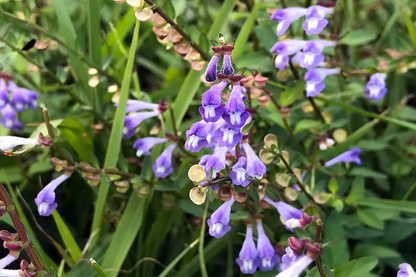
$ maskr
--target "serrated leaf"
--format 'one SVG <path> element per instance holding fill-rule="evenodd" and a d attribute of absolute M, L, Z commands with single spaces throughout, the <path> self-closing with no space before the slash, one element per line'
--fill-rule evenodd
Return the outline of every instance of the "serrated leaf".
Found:
<path fill-rule="evenodd" d="M 301 96 L 304 90 L 305 82 L 304 80 L 299 80 L 294 86 L 289 88 L 280 95 L 280 101 L 283 106 L 289 106 Z"/>

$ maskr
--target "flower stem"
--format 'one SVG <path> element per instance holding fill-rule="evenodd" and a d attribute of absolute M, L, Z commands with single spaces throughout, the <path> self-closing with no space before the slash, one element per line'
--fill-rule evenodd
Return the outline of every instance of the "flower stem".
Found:
<path fill-rule="evenodd" d="M 152 9 L 157 13 L 167 22 L 187 41 L 188 41 L 191 46 L 198 52 L 205 61 L 209 61 L 211 59 L 210 58 L 195 41 L 192 40 L 191 37 L 186 34 L 169 16 L 161 9 L 157 6 L 157 4 L 150 0 L 144 0 L 144 1 L 154 8 Z"/>
<path fill-rule="evenodd" d="M 32 264 L 33 264 L 37 271 L 43 273 L 37 276 L 49 277 L 49 275 L 45 270 L 43 266 L 37 256 L 33 246 L 28 238 L 23 224 L 20 219 L 14 204 L 12 203 L 6 190 L 2 184 L 0 184 L 0 198 L 3 202 L 6 207 L 6 209 L 10 216 L 21 241 L 23 242 L 26 251 L 29 257 Z"/>
<path fill-rule="evenodd" d="M 315 238 L 315 243 L 319 243 L 320 241 L 321 234 L 322 228 L 322 223 L 318 218 L 317 224 L 317 228 Z M 317 268 L 321 277 L 326 277 L 326 276 L 323 269 L 320 257 L 318 254 L 316 257 L 316 260 Z"/>
<path fill-rule="evenodd" d="M 170 116 L 171 120 L 174 133 L 175 137 L 176 136 L 180 135 L 178 133 L 178 131 L 176 126 L 176 122 L 173 108 L 172 105 L 169 109 L 170 113 Z"/>
<path fill-rule="evenodd" d="M 199 258 L 201 270 L 201 276 L 204 277 L 208 277 L 204 255 L 204 241 L 206 225 L 207 214 L 209 205 L 209 201 L 207 200 L 206 199 L 205 207 L 204 211 L 202 224 L 200 234 L 198 250 L 199 254 Z"/>

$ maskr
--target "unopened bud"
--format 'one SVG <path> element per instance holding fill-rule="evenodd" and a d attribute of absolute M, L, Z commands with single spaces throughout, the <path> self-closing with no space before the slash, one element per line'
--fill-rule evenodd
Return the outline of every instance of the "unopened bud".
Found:
<path fill-rule="evenodd" d="M 121 193 L 126 193 L 128 190 L 130 185 L 128 181 L 117 181 L 119 182 L 114 182 L 115 186 L 116 186 L 116 190 Z"/>
<path fill-rule="evenodd" d="M 217 192 L 218 192 L 218 198 L 223 201 L 229 201 L 232 197 L 234 189 L 232 186 L 228 185 L 224 185 L 220 187 Z"/>
<path fill-rule="evenodd" d="M 284 256 L 282 255 L 285 255 L 286 254 L 285 247 L 284 248 L 281 244 L 277 244 L 277 246 L 275 248 L 275 252 L 280 258 Z"/>
<path fill-rule="evenodd" d="M 293 250 L 294 254 L 298 256 L 302 255 L 303 251 L 304 250 L 306 241 L 302 239 L 299 239 L 295 237 L 290 237 L 288 240 L 289 247 Z"/>
<path fill-rule="evenodd" d="M 327 36 L 324 34 L 321 33 L 318 35 L 320 39 L 325 40 L 323 39 L 327 39 Z"/>
<path fill-rule="evenodd" d="M 311 258 L 313 259 L 317 256 L 322 255 L 323 253 L 320 247 L 320 244 L 318 243 L 311 244 L 307 242 L 306 241 L 305 245 L 304 245 L 307 250 L 307 251 L 306 255 Z"/>
<path fill-rule="evenodd" d="M 55 167 L 55 171 L 59 172 L 63 170 L 63 167 L 68 165 L 68 162 L 65 160 L 61 160 L 56 157 L 52 157 L 51 160 L 52 163 Z"/>
<path fill-rule="evenodd" d="M 257 98 L 257 100 L 258 100 L 261 107 L 268 107 L 270 103 L 271 99 L 270 96 L 266 95 L 264 95 Z"/>
<path fill-rule="evenodd" d="M 291 108 L 287 107 L 281 107 L 279 111 L 279 112 L 281 115 L 283 119 L 285 119 L 289 117 L 290 117 Z"/>
<path fill-rule="evenodd" d="M 328 1 L 324 3 L 324 6 L 328 8 L 335 7 L 336 3 L 333 1 Z"/>
<path fill-rule="evenodd" d="M 263 91 L 253 86 L 252 86 L 250 87 L 249 88 L 250 98 L 252 99 L 256 99 L 261 96 L 261 95 Z"/>
<path fill-rule="evenodd" d="M 13 234 L 6 230 L 1 230 L 0 233 L 0 239 L 6 242 L 14 241 L 18 238 L 18 234 L 16 233 Z"/>
<path fill-rule="evenodd" d="M 303 213 L 303 217 L 299 220 L 300 224 L 301 222 L 302 228 L 306 228 L 309 224 L 313 222 L 315 219 L 314 217 L 310 216 L 306 213 Z"/>
<path fill-rule="evenodd" d="M 100 184 L 101 178 L 101 174 L 97 174 L 97 175 L 90 176 L 86 176 L 87 181 L 88 179 L 88 184 L 94 187 L 98 186 L 99 182 Z"/>
<path fill-rule="evenodd" d="M 160 99 L 158 104 L 158 108 L 161 113 L 165 112 L 167 108 L 166 105 L 166 103 L 162 100 Z"/>

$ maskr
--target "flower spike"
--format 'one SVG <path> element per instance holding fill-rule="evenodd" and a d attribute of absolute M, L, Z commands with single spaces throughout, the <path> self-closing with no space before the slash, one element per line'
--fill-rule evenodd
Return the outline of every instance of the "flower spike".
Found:
<path fill-rule="evenodd" d="M 241 80 L 241 76 L 233 76 L 232 81 L 234 80 L 233 89 L 225 106 L 225 111 L 222 116 L 229 126 L 230 125 L 235 128 L 241 128 L 246 122 L 249 116 L 249 114 L 246 110 L 244 103 L 241 96 L 241 87 L 238 82 Z"/>

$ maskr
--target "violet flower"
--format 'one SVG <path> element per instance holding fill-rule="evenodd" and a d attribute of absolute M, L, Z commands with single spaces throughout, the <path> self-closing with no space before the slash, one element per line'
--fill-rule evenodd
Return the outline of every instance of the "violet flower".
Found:
<path fill-rule="evenodd" d="M 133 147 L 133 148 L 137 150 L 136 152 L 136 156 L 139 157 L 143 155 L 150 155 L 150 151 L 156 144 L 165 143 L 169 140 L 164 138 L 147 137 L 145 138 L 137 139 L 134 144 Z"/>
<path fill-rule="evenodd" d="M 123 138 L 128 139 L 129 139 L 134 136 L 135 132 L 135 128 L 141 124 L 145 119 L 151 118 L 157 116 L 161 114 L 160 111 L 154 111 L 150 112 L 141 112 L 129 115 L 125 117 L 125 122 L 123 132 Z"/>
<path fill-rule="evenodd" d="M 214 149 L 214 154 L 210 155 L 204 155 L 200 160 L 199 165 L 203 166 L 206 174 L 207 178 L 215 178 L 220 171 L 226 168 L 226 153 L 228 152 L 228 148 L 226 147 L 216 147 L 215 151 Z M 210 176 L 211 172 L 212 170 L 212 176 Z"/>
<path fill-rule="evenodd" d="M 204 75 L 206 81 L 209 82 L 215 82 L 217 79 L 217 64 L 220 57 L 223 51 L 222 47 L 220 46 L 213 46 L 212 49 L 214 52 L 214 57 L 213 55 L 207 67 L 206 71 Z"/>
<path fill-rule="evenodd" d="M 172 144 L 162 152 L 162 153 L 156 160 L 152 167 L 156 177 L 161 178 L 165 178 L 172 173 L 173 169 L 171 165 L 172 159 L 172 154 L 176 146 L 176 144 Z"/>
<path fill-rule="evenodd" d="M 255 178 L 261 180 L 266 171 L 266 167 L 259 157 L 255 154 L 253 150 L 248 143 L 243 143 L 242 146 L 246 154 L 247 158 L 247 173 L 246 171 L 247 176 L 254 179 Z"/>
<path fill-rule="evenodd" d="M 305 31 L 307 35 L 315 34 L 319 34 L 326 26 L 328 24 L 328 20 L 325 19 L 325 15 L 333 13 L 333 9 L 320 6 L 312 6 L 307 9 L 306 18 L 306 19 L 302 26 Z"/>
<path fill-rule="evenodd" d="M 253 238 L 253 231 L 252 227 L 247 225 L 246 233 L 246 237 L 242 246 L 242 248 L 240 252 L 239 251 L 239 256 L 236 260 L 237 263 L 240 267 L 241 272 L 245 274 L 254 274 L 256 271 L 261 262 L 257 252 Z"/>
<path fill-rule="evenodd" d="M 24 129 L 22 124 L 18 119 L 16 115 L 14 110 L 10 104 L 6 104 L 1 110 L 2 116 L 1 121 L 4 127 L 13 131 L 20 130 Z"/>
<path fill-rule="evenodd" d="M 263 227 L 262 222 L 258 222 L 257 225 L 258 237 L 257 246 L 257 250 L 258 256 L 261 261 L 259 265 L 260 270 L 263 271 L 268 271 L 272 269 L 278 261 L 278 257 L 276 253 L 275 254 L 275 250 L 270 241 L 266 235 Z"/>
<path fill-rule="evenodd" d="M 230 45 L 225 45 L 222 47 L 224 51 L 223 61 L 223 65 L 221 71 L 221 73 L 225 76 L 230 76 L 234 74 L 234 70 L 232 65 L 231 58 L 232 51 L 234 48 L 234 46 Z"/>
<path fill-rule="evenodd" d="M 286 223 L 289 222 L 293 219 L 299 220 L 303 218 L 303 213 L 301 210 L 297 209 L 286 203 L 281 201 L 275 202 L 271 199 L 269 197 L 265 196 L 262 200 L 272 205 L 276 208 L 278 212 L 284 219 Z M 293 229 L 288 226 L 285 224 L 288 230 L 292 231 L 293 233 Z"/>
<path fill-rule="evenodd" d="M 357 148 L 354 148 L 350 150 L 343 153 L 329 161 L 325 163 L 325 167 L 329 167 L 335 164 L 346 162 L 344 163 L 349 163 L 353 162 L 359 165 L 361 165 L 361 161 L 359 157 L 359 155 L 361 152 L 361 150 Z"/>
<path fill-rule="evenodd" d="M 243 156 L 241 157 L 240 157 L 238 161 L 232 168 L 229 172 L 229 176 L 235 185 L 240 185 L 244 187 L 248 186 L 250 183 L 250 179 L 246 178 L 247 166 L 247 158 Z"/>
<path fill-rule="evenodd" d="M 209 227 L 209 234 L 214 237 L 218 238 L 222 237 L 228 232 L 231 230 L 231 226 L 229 225 L 231 209 L 232 206 L 235 201 L 233 197 L 232 196 L 231 200 L 225 202 L 211 215 L 210 219 L 206 220 Z"/>
<path fill-rule="evenodd" d="M 0 136 L 0 149 L 1 151 L 5 151 L 13 148 L 17 146 L 28 145 L 38 145 L 41 143 L 36 139 L 32 139 L 19 137 L 13 136 Z"/>
<path fill-rule="evenodd" d="M 325 84 L 323 82 L 326 77 L 330 75 L 336 74 L 340 73 L 338 69 L 317 68 L 306 73 L 304 78 L 305 82 L 306 80 L 305 89 L 307 93 L 307 97 L 314 97 L 318 95 L 325 88 Z"/>
<path fill-rule="evenodd" d="M 38 95 L 36 92 L 23 88 L 18 87 L 14 82 L 10 81 L 9 80 L 8 89 L 10 91 L 12 95 L 12 99 L 10 103 L 16 112 L 23 112 L 26 106 L 33 110 L 36 110 L 37 106 L 37 101 Z"/>
<path fill-rule="evenodd" d="M 217 122 L 210 123 L 206 123 L 210 125 L 208 126 L 211 126 L 207 136 L 206 139 L 208 143 L 206 147 L 212 147 L 216 145 L 217 141 L 216 133 L 220 128 L 226 124 L 222 117 L 220 118 L 219 118 Z"/>
<path fill-rule="evenodd" d="M 204 147 L 208 145 L 207 137 L 211 130 L 212 124 L 213 123 L 207 123 L 204 121 L 200 121 L 193 124 L 190 129 L 186 131 L 186 135 L 187 139 L 185 143 L 185 148 L 190 151 L 194 152 L 198 152 Z"/>
<path fill-rule="evenodd" d="M 18 257 L 18 253 L 17 255 L 17 256 L 10 254 L 13 252 L 9 252 L 11 253 L 1 259 L 0 260 L 0 271 L 2 270 L 16 260 L 17 260 Z M 20 251 L 16 252 L 19 253 L 20 255 Z M 4 276 L 5 275 L 0 275 L 0 276 Z"/>
<path fill-rule="evenodd" d="M 270 51 L 274 53 L 278 53 L 279 55 L 288 56 L 293 55 L 302 50 L 307 42 L 308 41 L 292 39 L 294 40 L 290 40 L 280 41 L 274 44 Z"/>
<path fill-rule="evenodd" d="M 386 74 L 378 73 L 376 73 L 370 77 L 370 79 L 365 89 L 364 88 L 364 92 L 369 100 L 378 100 L 382 99 L 387 92 L 387 90 L 385 82 Z"/>
<path fill-rule="evenodd" d="M 216 122 L 223 114 L 225 109 L 222 105 L 221 98 L 221 93 L 227 85 L 227 81 L 223 81 L 213 86 L 203 94 L 202 101 L 200 108 L 199 106 L 199 111 L 204 121 L 209 122 Z"/>
<path fill-rule="evenodd" d="M 0 109 L 4 108 L 4 106 L 10 102 L 9 98 L 8 89 L 6 82 L 4 79 L 0 79 Z"/>
<path fill-rule="evenodd" d="M 285 248 L 286 253 L 282 256 L 282 262 L 280 266 L 281 271 L 283 271 L 287 269 L 293 264 L 295 263 L 303 257 L 304 255 L 297 256 L 292 249 L 289 246 Z"/>
<path fill-rule="evenodd" d="M 144 101 L 136 100 L 129 99 L 128 101 L 127 99 L 126 112 L 126 113 L 143 110 L 158 110 L 159 108 L 159 104 L 149 103 Z M 118 102 L 117 104 L 114 106 L 118 106 Z"/>
<path fill-rule="evenodd" d="M 314 260 L 306 255 L 303 255 L 299 260 L 294 263 L 288 268 L 277 275 L 276 277 L 299 277 L 299 276 L 313 261 Z"/>
<path fill-rule="evenodd" d="M 216 139 L 217 143 L 221 146 L 225 146 L 229 148 L 232 148 L 236 146 L 238 142 L 242 141 L 242 135 L 240 131 L 240 128 L 237 128 L 228 124 L 226 124 L 222 126 L 216 131 Z"/>
<path fill-rule="evenodd" d="M 331 41 L 318 40 L 314 40 L 306 43 L 303 49 L 303 52 L 299 52 L 299 63 L 302 68 L 305 68 L 309 70 L 312 70 L 322 63 L 324 60 L 324 55 L 322 55 L 324 48 L 329 47 L 334 47 L 335 43 Z"/>
<path fill-rule="evenodd" d="M 400 269 L 397 274 L 397 277 L 416 277 L 416 274 L 413 268 L 410 264 L 406 263 L 404 263 L 399 265 L 399 269 Z"/>
<path fill-rule="evenodd" d="M 50 216 L 55 209 L 56 209 L 58 205 L 55 201 L 55 197 L 56 197 L 55 191 L 59 185 L 69 178 L 70 176 L 66 174 L 64 174 L 53 180 L 40 191 L 35 199 L 35 202 L 38 207 L 38 211 L 41 216 Z"/>
<path fill-rule="evenodd" d="M 231 126 L 235 128 L 239 128 L 243 126 L 246 122 L 250 114 L 245 110 L 245 106 L 243 101 L 241 97 L 241 86 L 235 83 L 233 86 L 233 89 L 225 106 L 225 111 L 222 116 L 226 123 Z"/>
<path fill-rule="evenodd" d="M 277 31 L 277 36 L 280 36 L 284 34 L 290 26 L 291 23 L 297 20 L 301 17 L 306 15 L 307 11 L 307 9 L 298 7 L 292 7 L 288 8 L 276 10 L 271 16 L 270 19 L 278 22 Z"/>

